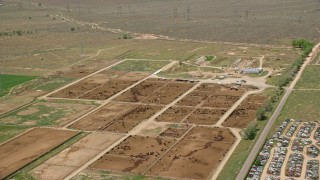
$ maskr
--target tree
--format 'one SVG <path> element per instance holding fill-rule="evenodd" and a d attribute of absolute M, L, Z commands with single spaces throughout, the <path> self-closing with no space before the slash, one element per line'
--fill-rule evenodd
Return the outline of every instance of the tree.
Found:
<path fill-rule="evenodd" d="M 258 156 L 256 160 L 254 163 L 255 166 L 261 166 L 262 165 L 261 162 L 260 158 Z"/>
<path fill-rule="evenodd" d="M 247 140 L 251 140 L 255 139 L 257 131 L 257 124 L 254 122 L 252 122 L 248 124 L 247 128 L 244 129 L 243 134 L 243 139 Z"/>
<path fill-rule="evenodd" d="M 265 119 L 266 118 L 265 113 L 265 109 L 263 108 L 259 108 L 256 112 L 256 116 L 257 120 L 261 121 Z"/>
<path fill-rule="evenodd" d="M 73 27 L 72 26 L 70 30 L 72 31 L 75 31 L 75 28 Z"/>
<path fill-rule="evenodd" d="M 263 108 L 264 106 L 265 111 L 269 112 L 272 111 L 273 107 L 272 104 L 272 100 L 269 100 L 264 104 Z"/>

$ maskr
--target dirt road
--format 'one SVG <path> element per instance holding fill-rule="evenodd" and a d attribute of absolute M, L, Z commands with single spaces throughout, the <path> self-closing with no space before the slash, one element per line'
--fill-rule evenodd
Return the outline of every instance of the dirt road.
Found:
<path fill-rule="evenodd" d="M 247 159 L 241 169 L 236 179 L 241 180 L 245 179 L 248 172 L 251 166 L 264 143 L 267 136 L 271 128 L 282 109 L 283 108 L 296 84 L 301 77 L 302 74 L 306 67 L 312 60 L 312 59 L 316 57 L 317 51 L 318 51 L 320 47 L 320 43 L 318 43 L 313 49 L 309 56 L 301 67 L 300 71 L 298 73 L 295 78 L 287 89 L 285 94 L 284 95 L 275 111 L 265 127 L 261 133 L 256 143 L 252 149 Z"/>
<path fill-rule="evenodd" d="M 202 84 L 200 83 L 198 83 L 187 91 L 182 95 L 169 104 L 165 106 L 162 110 L 158 112 L 147 120 L 143 122 L 139 125 L 134 128 L 128 133 L 123 137 L 121 138 L 116 142 L 100 153 L 85 164 L 80 167 L 65 178 L 64 179 L 64 180 L 68 180 L 70 179 L 85 169 L 94 162 L 96 161 L 106 153 L 112 149 L 120 143 L 125 139 L 132 135 L 135 135 L 143 129 L 145 129 L 148 125 L 149 123 L 155 121 L 156 117 L 160 116 L 161 114 L 179 101 L 192 91 L 194 90 Z"/>

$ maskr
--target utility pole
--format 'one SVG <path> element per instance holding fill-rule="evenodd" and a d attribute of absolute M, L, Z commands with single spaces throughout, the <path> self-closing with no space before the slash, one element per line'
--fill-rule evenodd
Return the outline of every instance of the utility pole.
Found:
<path fill-rule="evenodd" d="M 188 4 L 187 11 L 187 19 L 189 22 L 190 18 L 190 12 L 191 10 L 189 5 Z"/>
<path fill-rule="evenodd" d="M 80 18 L 81 8 L 81 1 L 79 0 L 78 3 L 78 18 Z"/>
<path fill-rule="evenodd" d="M 173 17 L 176 18 L 178 17 L 178 12 L 177 8 L 174 8 L 173 13 Z"/>
<path fill-rule="evenodd" d="M 66 5 L 66 8 L 67 12 L 70 12 L 70 5 L 68 5 L 70 4 Z"/>
<path fill-rule="evenodd" d="M 166 27 L 166 14 L 164 10 L 163 17 L 163 25 L 165 29 Z"/>
<path fill-rule="evenodd" d="M 122 12 L 122 7 L 119 3 L 118 10 L 118 14 L 121 14 Z"/>
<path fill-rule="evenodd" d="M 246 20 L 249 20 L 249 13 L 248 9 L 245 13 L 245 16 Z"/>
<path fill-rule="evenodd" d="M 302 15 L 300 14 L 299 16 L 298 23 L 301 24 L 302 24 Z"/>
<path fill-rule="evenodd" d="M 22 3 L 19 3 L 18 5 L 18 9 L 21 10 L 22 10 Z"/>

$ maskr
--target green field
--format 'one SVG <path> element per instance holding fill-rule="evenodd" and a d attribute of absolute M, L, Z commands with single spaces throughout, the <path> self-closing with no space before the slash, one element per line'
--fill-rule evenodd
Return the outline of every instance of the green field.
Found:
<path fill-rule="evenodd" d="M 83 107 L 92 107 L 98 105 L 91 102 L 79 102 L 79 103 L 66 100 L 59 100 L 54 102 L 49 102 L 41 101 L 9 114 L 0 119 L 0 125 L 17 125 L 40 126 L 55 126 L 59 124 L 59 120 L 65 117 L 71 116 L 76 114 L 81 108 L 86 109 Z"/>
<path fill-rule="evenodd" d="M 311 121 L 318 120 L 319 122 L 320 112 L 320 91 L 318 90 L 312 91 L 295 90 L 290 96 L 288 100 L 280 114 L 276 123 L 275 126 L 278 126 L 283 120 L 287 118 L 300 119 L 303 121 Z"/>
<path fill-rule="evenodd" d="M 1 125 L 0 128 L 0 144 L 11 138 L 15 136 L 22 131 L 28 127 L 24 126 L 5 126 Z"/>
<path fill-rule="evenodd" d="M 34 79 L 37 77 L 33 76 L 26 76 L 14 75 L 0 74 L 0 97 L 6 95 L 10 90 L 12 88 L 18 85 Z"/>
<path fill-rule="evenodd" d="M 128 60 L 126 61 L 113 67 L 112 70 L 121 71 L 131 71 L 148 72 L 154 72 L 160 69 L 171 62 L 167 61 L 155 61 L 137 60 Z"/>
<path fill-rule="evenodd" d="M 33 89 L 38 90 L 48 91 L 52 91 L 58 88 L 63 86 L 64 85 L 68 84 L 75 80 L 75 78 L 61 78 L 63 77 L 59 78 L 53 79 L 47 82 L 45 82 L 38 86 L 33 88 Z"/>
<path fill-rule="evenodd" d="M 296 87 L 296 89 L 320 89 L 320 66 L 314 65 L 311 65 L 307 66 L 303 73 L 301 78 L 297 84 Z"/>

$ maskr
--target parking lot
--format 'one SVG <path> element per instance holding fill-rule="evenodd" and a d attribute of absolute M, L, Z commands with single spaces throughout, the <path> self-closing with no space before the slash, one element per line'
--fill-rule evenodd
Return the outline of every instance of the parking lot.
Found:
<path fill-rule="evenodd" d="M 275 133 L 271 138 L 267 139 L 258 156 L 255 162 L 252 166 L 247 176 L 247 180 L 256 180 L 261 179 L 265 180 L 296 179 L 310 179 L 314 180 L 319 179 L 319 164 L 320 156 L 319 158 L 320 130 L 320 124 L 316 122 L 303 122 L 287 119 L 277 129 Z"/>

